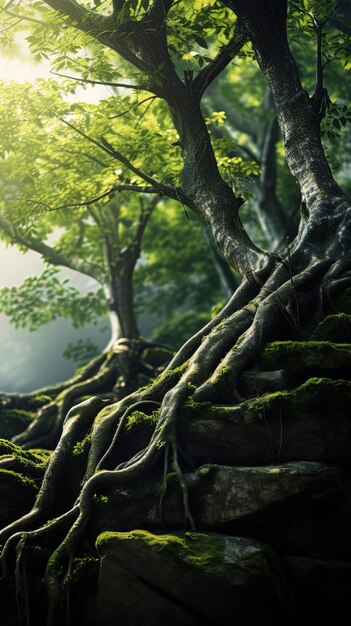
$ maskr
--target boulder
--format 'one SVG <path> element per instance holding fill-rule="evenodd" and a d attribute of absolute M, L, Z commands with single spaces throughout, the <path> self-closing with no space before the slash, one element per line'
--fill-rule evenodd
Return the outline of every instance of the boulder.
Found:
<path fill-rule="evenodd" d="M 101 559 L 96 608 L 96 615 L 90 616 L 91 622 L 103 626 L 113 626 L 119 624 L 126 626 L 158 626 L 163 623 L 169 626 L 220 626 L 231 623 L 246 626 L 262 621 L 273 625 L 290 624 L 289 608 L 290 598 L 281 561 L 269 546 L 247 538 L 190 532 L 156 535 L 146 531 L 135 530 L 130 532 L 104 533 L 97 538 L 97 547 Z"/>
<path fill-rule="evenodd" d="M 351 541 L 347 528 L 350 521 L 350 512 L 346 510 L 340 526 L 340 506 L 345 506 L 345 476 L 339 468 L 312 462 L 302 462 L 266 467 L 235 467 L 215 465 L 203 465 L 197 471 L 184 476 L 189 492 L 190 505 L 197 529 L 243 535 L 248 534 L 263 541 L 268 540 L 273 544 L 293 553 L 317 556 L 323 551 L 323 556 L 335 556 L 339 549 L 351 553 Z M 165 527 L 175 529 L 184 528 L 184 510 L 183 497 L 176 474 L 170 473 L 168 477 L 166 494 L 160 511 L 160 497 L 162 482 L 141 482 L 131 488 L 110 489 L 105 495 L 96 497 L 92 526 L 93 533 L 106 530 L 119 531 L 134 528 L 137 519 L 141 528 L 156 530 Z M 336 544 L 329 543 L 330 523 L 339 524 L 339 531 Z M 321 520 L 321 508 L 325 517 Z"/>

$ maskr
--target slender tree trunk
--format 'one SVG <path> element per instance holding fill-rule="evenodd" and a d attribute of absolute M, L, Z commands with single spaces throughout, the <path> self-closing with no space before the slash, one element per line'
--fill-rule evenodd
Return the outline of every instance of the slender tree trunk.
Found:
<path fill-rule="evenodd" d="M 140 336 L 137 324 L 134 307 L 134 298 L 132 280 L 132 274 L 127 270 L 114 277 L 113 285 L 109 284 L 104 286 L 104 290 L 108 304 L 108 312 L 111 329 L 111 337 L 109 345 L 111 347 L 122 338 L 133 340 Z"/>

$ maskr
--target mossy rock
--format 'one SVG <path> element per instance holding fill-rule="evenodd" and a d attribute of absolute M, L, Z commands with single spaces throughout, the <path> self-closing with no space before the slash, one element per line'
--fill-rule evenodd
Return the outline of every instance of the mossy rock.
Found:
<path fill-rule="evenodd" d="M 16 409 L 2 409 L 0 412 L 0 437 L 4 439 L 10 439 L 21 432 L 25 430 L 29 425 L 33 419 L 33 414 L 27 411 Z"/>
<path fill-rule="evenodd" d="M 166 623 L 170 626 L 213 626 L 228 623 L 228 616 L 235 615 L 235 621 L 242 626 L 247 626 L 267 618 L 272 626 L 287 622 L 288 602 L 284 605 L 286 599 L 284 574 L 279 559 L 268 545 L 246 538 L 195 532 L 183 532 L 167 534 L 156 534 L 143 530 L 133 530 L 129 532 L 101 534 L 97 540 L 97 548 L 102 557 L 95 619 L 100 626 L 111 624 L 111 615 L 124 626 L 146 623 L 150 626 Z"/>
<path fill-rule="evenodd" d="M 0 439 L 0 469 L 9 470 L 21 474 L 25 477 L 39 479 L 44 475 L 46 465 L 50 457 L 51 451 L 40 449 L 25 450 L 12 442 L 5 439 Z"/>
<path fill-rule="evenodd" d="M 347 371 L 351 369 L 351 344 L 345 343 L 334 343 L 327 341 L 277 341 L 267 345 L 262 354 L 259 361 L 259 365 L 260 369 L 269 370 L 277 370 L 283 368 L 292 373 L 299 373 L 308 372 L 310 377 L 315 372 L 322 371 L 343 370 Z"/>
<path fill-rule="evenodd" d="M 38 486 L 34 480 L 27 477 L 20 473 L 0 468 L 0 523 L 2 528 L 27 512 L 31 510 L 36 496 L 38 492 Z"/>
<path fill-rule="evenodd" d="M 338 343 L 351 343 L 351 315 L 344 313 L 340 313 L 328 316 L 319 324 L 311 337 L 311 341 L 326 341 Z"/>

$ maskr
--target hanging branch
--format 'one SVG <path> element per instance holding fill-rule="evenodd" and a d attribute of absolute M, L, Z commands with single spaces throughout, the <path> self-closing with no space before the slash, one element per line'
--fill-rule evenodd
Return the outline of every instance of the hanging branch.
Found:
<path fill-rule="evenodd" d="M 318 114 L 320 121 L 325 115 L 328 99 L 328 93 L 323 83 L 322 47 L 323 27 L 326 22 L 318 20 L 314 15 L 311 15 L 312 20 L 317 39 L 316 60 L 316 84 L 315 91 L 311 99 L 313 106 Z"/>
<path fill-rule="evenodd" d="M 150 91 L 146 86 L 138 85 L 134 85 L 126 83 L 104 81 L 85 79 L 64 74 L 53 71 L 50 72 L 53 74 L 65 78 L 79 82 L 97 85 L 110 86 L 114 87 L 127 88 L 137 90 L 141 90 Z"/>
<path fill-rule="evenodd" d="M 53 211 L 62 210 L 70 208 L 76 208 L 89 206 L 94 204 L 100 200 L 111 195 L 112 194 L 118 192 L 129 191 L 133 192 L 149 194 L 159 194 L 159 191 L 153 187 L 149 187 L 129 184 L 120 184 L 122 185 L 117 185 L 111 188 L 105 192 L 91 199 L 80 202 L 67 204 L 53 207 L 42 202 L 33 200 L 28 201 L 34 204 L 43 204 L 49 211 Z"/>
<path fill-rule="evenodd" d="M 64 123 L 87 140 L 97 146 L 105 152 L 127 167 L 131 171 L 151 185 L 159 194 L 167 196 L 174 199 L 178 199 L 182 192 L 176 188 L 163 184 L 147 174 L 135 166 L 125 157 L 119 152 L 114 149 L 114 148 L 106 139 L 102 138 L 100 142 L 89 136 L 78 128 L 63 118 L 58 118 Z"/>

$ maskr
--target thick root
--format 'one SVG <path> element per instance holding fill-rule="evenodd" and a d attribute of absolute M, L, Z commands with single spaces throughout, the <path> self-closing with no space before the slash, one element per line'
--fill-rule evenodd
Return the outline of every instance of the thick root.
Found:
<path fill-rule="evenodd" d="M 151 344 L 143 340 L 134 343 L 128 340 L 121 340 L 114 345 L 112 350 L 100 356 L 85 367 L 80 374 L 68 381 L 64 387 L 58 387 L 59 391 L 50 402 L 40 407 L 34 420 L 24 431 L 12 438 L 13 442 L 27 449 L 40 447 L 49 449 L 53 449 L 59 440 L 65 418 L 70 409 L 82 398 L 88 395 L 106 394 L 111 399 L 117 399 L 122 398 L 133 389 L 138 387 L 141 381 L 146 382 L 155 376 L 158 369 L 142 359 L 142 353 L 160 348 L 157 344 Z M 162 347 L 162 352 L 167 363 L 172 353 L 170 349 Z M 33 394 L 27 394 L 26 399 L 31 398 Z M 11 402 L 16 401 L 14 396 Z"/>
<path fill-rule="evenodd" d="M 62 595 L 70 579 L 72 559 L 83 538 L 89 522 L 95 495 L 117 488 L 123 488 L 149 475 L 164 459 L 160 507 L 160 518 L 167 485 L 168 469 L 171 465 L 181 489 L 184 513 L 184 527 L 194 529 L 197 521 L 192 514 L 187 485 L 184 479 L 177 438 L 177 420 L 180 408 L 188 402 L 216 397 L 218 403 L 241 401 L 236 385 L 239 375 L 256 361 L 267 341 L 279 333 L 302 336 L 316 324 L 320 315 L 320 291 L 328 284 L 335 292 L 349 281 L 348 268 L 330 260 L 311 260 L 303 267 L 298 263 L 295 270 L 289 261 L 279 259 L 262 288 L 247 279 L 221 313 L 179 351 L 163 374 L 147 387 L 136 391 L 113 405 L 106 406 L 103 400 L 96 398 L 83 402 L 70 410 L 63 424 L 63 430 L 56 449 L 50 460 L 33 510 L 0 532 L 0 541 L 3 545 L 2 562 L 5 571 L 9 555 L 16 545 L 18 549 L 17 562 L 19 582 L 23 592 L 24 612 L 26 603 L 25 581 L 21 559 L 23 544 L 27 541 L 38 541 L 56 534 L 58 528 L 67 531 L 63 540 L 54 551 L 48 562 L 46 573 L 50 603 L 48 626 L 56 626 L 59 619 Z M 84 436 L 89 450 L 86 454 L 84 484 L 76 495 L 76 501 L 69 503 L 65 511 L 55 521 L 35 529 L 52 515 L 61 472 L 71 459 L 73 449 Z M 113 466 L 121 435 L 131 415 L 140 409 L 157 411 L 157 421 L 147 446 L 128 460 Z M 306 297 L 309 303 L 309 313 L 305 307 Z"/>

